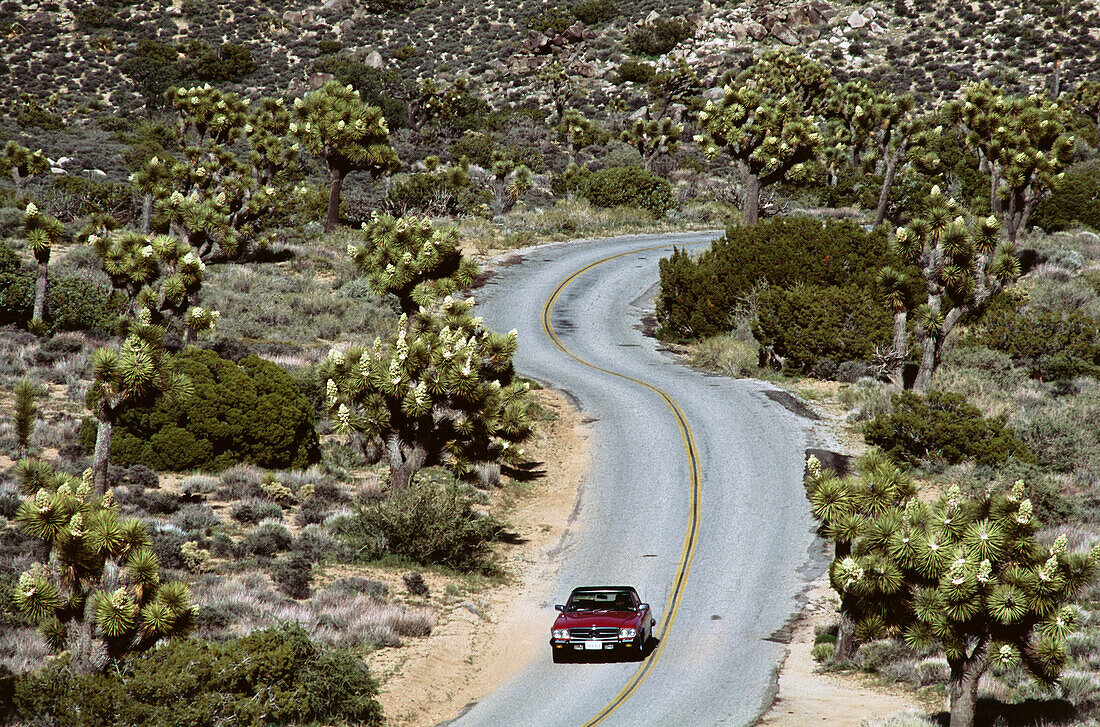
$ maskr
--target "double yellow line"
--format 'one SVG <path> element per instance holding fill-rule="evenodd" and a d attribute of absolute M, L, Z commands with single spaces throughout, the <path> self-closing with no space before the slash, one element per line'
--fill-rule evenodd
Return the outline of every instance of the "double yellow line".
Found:
<path fill-rule="evenodd" d="M 565 289 L 586 272 L 609 261 L 643 252 L 662 249 L 668 245 L 634 250 L 602 258 L 576 271 L 558 285 L 543 305 L 542 318 L 543 330 L 552 343 L 567 356 L 582 365 L 600 372 L 630 381 L 657 394 L 672 411 L 682 438 L 689 466 L 690 501 L 688 525 L 673 587 L 665 606 L 664 617 L 657 633 L 659 644 L 614 698 L 593 717 L 584 723 L 583 727 L 593 727 L 603 722 L 633 695 L 653 670 L 664 648 L 681 602 L 697 544 L 699 526 L 701 478 L 698 451 L 686 415 L 676 401 L 664 390 L 639 379 L 598 366 L 578 356 L 568 349 L 555 331 L 552 321 L 552 310 Z"/>

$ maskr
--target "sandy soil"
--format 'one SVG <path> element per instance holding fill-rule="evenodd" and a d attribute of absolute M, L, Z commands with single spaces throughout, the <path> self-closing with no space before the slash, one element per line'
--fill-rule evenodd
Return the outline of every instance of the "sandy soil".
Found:
<path fill-rule="evenodd" d="M 504 585 L 493 586 L 468 598 L 458 597 L 436 607 L 437 625 L 430 637 L 408 640 L 402 647 L 380 649 L 367 657 L 372 672 L 382 680 L 379 698 L 387 716 L 387 724 L 397 727 L 425 727 L 456 716 L 464 706 L 485 696 L 532 660 L 545 645 L 543 629 L 530 627 L 548 619 L 545 601 L 557 564 L 553 552 L 570 523 L 580 481 L 587 467 L 589 435 L 578 412 L 559 394 L 544 390 L 537 392 L 540 403 L 555 414 L 552 421 L 541 423 L 538 444 L 531 449 L 533 458 L 542 464 L 546 476 L 525 484 L 519 496 L 496 504 L 520 542 L 502 545 L 500 551 L 509 579 Z M 435 594 L 439 592 L 438 584 L 425 573 L 426 581 Z"/>

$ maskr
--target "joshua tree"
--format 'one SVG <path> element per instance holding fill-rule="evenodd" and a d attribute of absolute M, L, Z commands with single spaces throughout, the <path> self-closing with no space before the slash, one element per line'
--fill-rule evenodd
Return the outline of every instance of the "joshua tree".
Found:
<path fill-rule="evenodd" d="M 556 60 L 541 69 L 538 73 L 539 87 L 546 91 L 554 107 L 554 116 L 550 121 L 552 126 L 557 126 L 563 122 L 566 110 L 569 106 L 577 92 L 577 85 L 575 80 L 560 62 Z"/>
<path fill-rule="evenodd" d="M 822 107 L 831 79 L 821 66 L 798 55 L 773 51 L 765 53 L 752 67 L 745 70 L 724 87 L 724 94 L 721 100 L 708 102 L 698 119 L 705 133 L 695 138 L 709 156 L 715 156 L 724 151 L 740 168 L 744 188 L 743 211 L 746 224 L 755 224 L 759 218 L 761 187 L 789 179 L 799 179 L 808 172 L 808 164 L 820 152 L 822 137 L 814 120 Z"/>
<path fill-rule="evenodd" d="M 0 169 L 5 169 L 11 175 L 16 187 L 17 193 L 21 195 L 24 191 L 27 178 L 49 171 L 50 166 L 49 161 L 41 150 L 31 151 L 10 139 L 3 149 L 3 153 L 0 157 Z"/>
<path fill-rule="evenodd" d="M 139 518 L 121 519 L 110 491 L 100 497 L 92 493 L 91 470 L 85 472 L 83 481 L 55 471 L 47 464 L 23 459 L 15 467 L 19 486 L 26 498 L 15 517 L 17 525 L 30 535 L 43 541 L 50 556 L 21 574 L 13 595 L 13 604 L 23 616 L 38 627 L 55 653 L 68 653 L 70 669 L 79 674 L 94 673 L 130 652 L 147 649 L 161 639 L 185 633 L 191 625 L 193 609 L 190 590 L 180 582 L 161 583 L 159 560 L 150 548 L 150 538 Z"/>
<path fill-rule="evenodd" d="M 35 404 L 35 399 L 42 395 L 37 386 L 29 380 L 23 378 L 14 386 L 14 420 L 18 449 L 23 456 L 30 451 L 30 439 L 34 432 L 37 421 L 37 408 Z"/>
<path fill-rule="evenodd" d="M 982 170 L 990 175 L 990 202 L 993 213 L 1001 218 L 1009 240 L 1015 242 L 1019 231 L 1025 229 L 1035 205 L 1054 189 L 1065 166 L 1072 160 L 1073 140 L 1066 132 L 1064 110 L 1043 97 L 1009 97 L 986 81 L 965 87 L 961 99 L 945 104 L 944 115 L 964 133 L 968 147 L 975 152 Z"/>
<path fill-rule="evenodd" d="M 1100 127 L 1100 82 L 1085 80 L 1079 84 L 1070 97 L 1070 101 L 1073 106 L 1092 120 Z"/>
<path fill-rule="evenodd" d="M 595 144 L 605 143 L 610 137 L 607 131 L 597 122 L 584 116 L 581 112 L 575 109 L 565 111 L 560 122 L 555 129 L 559 138 L 568 145 L 571 162 L 576 162 L 578 151 L 583 148 Z"/>
<path fill-rule="evenodd" d="M 641 156 L 646 169 L 651 170 L 653 161 L 659 156 L 665 154 L 675 154 L 679 149 L 681 136 L 684 128 L 682 124 L 674 123 L 668 116 L 658 119 L 637 119 L 626 129 L 620 133 L 620 140 L 636 149 Z"/>
<path fill-rule="evenodd" d="M 396 490 L 407 488 L 420 468 L 437 464 L 446 466 L 458 478 L 473 479 L 476 465 L 522 461 L 523 449 L 518 446 L 532 434 L 528 385 L 514 380 L 512 358 L 517 344 L 515 331 L 502 335 L 485 330 L 479 318 L 472 318 L 473 298 L 461 302 L 448 296 L 430 309 L 423 309 L 410 319 L 403 314 L 397 332 L 384 343 L 377 339 L 372 349 L 354 347 L 344 351 L 334 349 L 320 367 L 320 374 L 326 381 L 327 407 L 338 430 L 356 433 L 379 444 L 390 465 L 390 486 Z"/>
<path fill-rule="evenodd" d="M 32 328 L 40 331 L 44 329 L 45 306 L 48 283 L 48 268 L 53 246 L 64 241 L 68 235 L 64 224 L 59 220 L 40 211 L 32 201 L 27 205 L 23 220 L 23 234 L 37 262 L 37 274 L 32 319 Z"/>
<path fill-rule="evenodd" d="M 395 150 L 389 145 L 389 130 L 380 108 L 365 105 L 351 85 L 344 86 L 336 81 L 331 81 L 321 88 L 295 100 L 289 131 L 311 153 L 325 161 L 329 168 L 331 180 L 325 231 L 330 232 L 335 229 L 338 219 L 342 185 L 348 173 L 355 171 L 367 171 L 374 177 L 391 173 L 400 166 Z"/>
<path fill-rule="evenodd" d="M 502 155 L 494 150 L 494 159 L 491 170 L 495 180 L 494 190 L 498 212 L 502 214 L 509 212 L 522 195 L 532 187 L 532 173 L 526 165 L 516 164 L 513 160 Z"/>
<path fill-rule="evenodd" d="M 939 365 L 945 340 L 963 315 L 976 311 L 983 303 L 1017 278 L 1020 270 L 1014 243 L 1000 240 L 1000 224 L 994 216 L 968 222 L 957 203 L 943 195 L 937 186 L 933 188 L 925 213 L 897 232 L 894 243 L 900 258 L 921 270 L 927 299 L 912 311 L 902 289 L 907 282 L 901 274 L 892 270 L 885 271 L 881 279 L 895 311 L 895 349 L 892 353 L 893 376 L 900 380 L 901 367 L 908 356 L 906 336 L 902 333 L 910 316 L 914 321 L 916 340 L 923 346 L 921 362 L 913 387 L 919 393 L 927 393 L 934 373 Z"/>
<path fill-rule="evenodd" d="M 141 233 L 150 234 L 155 201 L 167 198 L 175 178 L 173 173 L 172 164 L 164 162 L 157 156 L 153 156 L 143 167 L 134 174 L 131 182 L 134 188 L 143 195 L 143 203 L 141 227 Z"/>
<path fill-rule="evenodd" d="M 386 214 L 375 213 L 370 223 L 364 227 L 364 245 L 348 245 L 348 251 L 358 269 L 366 274 L 372 288 L 381 295 L 391 294 L 395 296 L 402 312 L 411 315 L 439 299 L 473 283 L 479 271 L 477 264 L 462 255 L 458 248 L 458 232 L 455 227 L 437 228 L 428 220 L 415 217 L 395 218 Z"/>
<path fill-rule="evenodd" d="M 1100 565 L 1100 544 L 1087 553 L 1069 553 L 1064 535 L 1048 547 L 1037 542 L 1033 508 L 1021 480 L 1008 492 L 993 492 L 974 498 L 964 498 L 956 485 L 933 501 L 921 501 L 914 486 L 891 469 L 883 475 L 882 457 L 873 458 L 879 463 L 864 468 L 860 477 L 839 479 L 823 471 L 814 457 L 808 463 L 807 491 L 824 536 L 836 542 L 836 554 L 830 566 L 830 581 L 842 598 L 842 607 L 859 640 L 894 637 L 917 649 L 940 648 L 949 664 L 950 727 L 973 727 L 979 678 L 992 666 L 1021 664 L 1039 681 L 1048 685 L 1056 679 L 1066 659 L 1066 637 L 1074 630 L 1078 613 L 1071 600 L 1095 579 Z"/>

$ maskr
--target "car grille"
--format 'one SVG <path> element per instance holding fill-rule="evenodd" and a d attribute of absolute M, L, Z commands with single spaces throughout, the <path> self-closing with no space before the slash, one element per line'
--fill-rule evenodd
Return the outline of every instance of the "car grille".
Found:
<path fill-rule="evenodd" d="M 598 628 L 573 628 L 569 629 L 570 638 L 580 640 L 616 640 L 620 629 L 612 627 L 600 627 Z"/>

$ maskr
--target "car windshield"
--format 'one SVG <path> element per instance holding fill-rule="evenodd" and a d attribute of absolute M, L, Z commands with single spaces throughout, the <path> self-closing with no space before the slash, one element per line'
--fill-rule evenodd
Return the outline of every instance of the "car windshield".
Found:
<path fill-rule="evenodd" d="M 567 611 L 594 611 L 599 610 L 630 611 L 634 610 L 633 599 L 629 593 L 623 592 L 616 592 L 605 591 L 601 592 L 584 592 L 574 593 L 568 602 Z"/>

